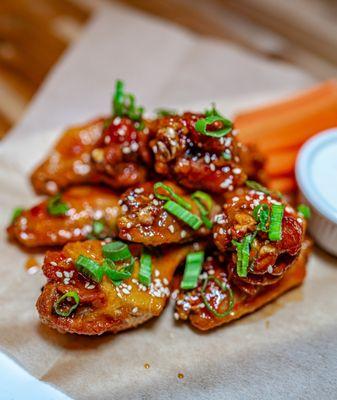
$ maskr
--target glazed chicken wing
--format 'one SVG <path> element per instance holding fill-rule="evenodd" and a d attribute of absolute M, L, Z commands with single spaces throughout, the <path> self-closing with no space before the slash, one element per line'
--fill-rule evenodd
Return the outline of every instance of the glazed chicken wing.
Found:
<path fill-rule="evenodd" d="M 205 331 L 227 323 L 255 311 L 261 307 L 275 299 L 285 292 L 301 284 L 305 278 L 307 257 L 310 251 L 310 243 L 305 241 L 299 256 L 296 260 L 284 274 L 279 281 L 273 284 L 261 287 L 254 295 L 249 295 L 246 291 L 242 291 L 240 286 L 236 286 L 231 277 L 225 264 L 214 257 L 210 257 L 205 263 L 203 272 L 199 280 L 197 288 L 189 291 L 180 291 L 177 297 L 176 304 L 176 311 L 180 319 L 184 320 L 188 319 L 195 328 Z"/>
<path fill-rule="evenodd" d="M 181 185 L 191 189 L 200 189 L 215 193 L 221 193 L 232 191 L 246 180 L 246 175 L 240 163 L 240 145 L 231 131 L 221 137 L 213 137 L 202 134 L 196 130 L 196 122 L 206 116 L 202 114 L 185 113 L 181 115 L 167 116 L 153 121 L 149 125 L 151 138 L 150 146 L 154 155 L 154 167 L 156 172 L 168 179 L 174 180 Z M 222 128 L 222 122 L 215 122 L 207 129 L 216 131 Z"/>
<path fill-rule="evenodd" d="M 96 187 L 82 186 L 77 187 L 73 187 L 65 191 L 59 199 L 51 198 L 42 202 L 36 206 L 28 210 L 23 211 L 21 215 L 17 217 L 7 229 L 9 236 L 27 247 L 61 245 L 75 241 L 84 240 L 91 236 L 97 236 L 98 238 L 113 237 L 117 235 L 117 219 L 120 213 L 120 208 L 118 204 L 118 197 L 108 189 Z M 63 206 L 60 213 L 58 208 L 60 205 Z"/>
<path fill-rule="evenodd" d="M 43 270 L 48 280 L 37 302 L 37 308 L 42 322 L 63 333 L 67 332 L 88 335 L 99 335 L 105 332 L 115 332 L 135 327 L 153 317 L 161 315 L 170 294 L 170 282 L 176 268 L 184 259 L 192 246 L 184 246 L 164 250 L 160 256 L 152 256 L 152 279 L 149 287 L 142 284 L 138 281 L 139 265 L 139 258 L 142 246 L 136 245 L 130 249 L 135 259 L 132 276 L 124 280 L 117 286 L 105 275 L 99 284 L 76 270 L 75 263 L 80 255 L 89 258 L 97 263 L 102 264 L 103 260 L 102 246 L 105 242 L 95 241 L 68 243 L 61 252 L 48 252 L 44 260 Z M 56 305 L 60 306 L 61 297 L 66 294 L 62 308 L 68 311 L 65 316 L 60 315 L 60 311 L 56 312 Z M 75 300 L 75 305 L 71 302 Z"/>
<path fill-rule="evenodd" d="M 148 182 L 136 188 L 128 190 L 121 198 L 122 202 L 121 206 L 122 214 L 118 221 L 119 233 L 119 237 L 125 240 L 143 244 L 149 246 L 157 246 L 165 244 L 174 243 L 185 242 L 194 238 L 210 235 L 210 231 L 205 225 L 201 225 L 197 230 L 194 230 L 185 223 L 164 209 L 165 201 L 160 199 L 155 196 L 153 183 Z M 200 218 L 200 211 L 196 204 L 186 192 L 171 182 L 165 182 L 172 190 L 191 206 L 190 212 L 196 215 Z M 209 217 L 211 218 L 220 208 L 217 204 L 213 202 Z"/>
<path fill-rule="evenodd" d="M 104 119 L 101 118 L 80 126 L 76 126 L 66 130 L 56 144 L 54 148 L 43 163 L 35 169 L 31 177 L 32 183 L 37 193 L 47 194 L 52 195 L 58 193 L 68 186 L 91 182 L 97 182 L 100 180 L 93 167 L 93 163 L 91 159 L 91 154 L 102 134 Z"/>
<path fill-rule="evenodd" d="M 288 204 L 277 196 L 257 190 L 243 188 L 237 190 L 227 201 L 224 206 L 223 213 L 216 216 L 213 231 L 214 241 L 217 247 L 222 253 L 229 252 L 231 259 L 229 266 L 230 279 L 248 293 L 253 294 L 261 286 L 270 285 L 280 280 L 286 271 L 293 263 L 299 255 L 304 237 L 306 223 L 304 218 L 299 214 Z M 282 206 L 284 210 L 280 225 L 281 234 L 279 240 L 271 240 L 267 232 L 271 222 L 271 210 L 276 205 Z M 247 249 L 249 253 L 249 266 L 247 274 L 239 276 L 237 269 L 238 259 L 238 249 L 248 238 L 250 242 Z M 261 221 L 262 213 L 259 218 L 256 213 L 263 211 L 266 219 L 263 227 Z"/>

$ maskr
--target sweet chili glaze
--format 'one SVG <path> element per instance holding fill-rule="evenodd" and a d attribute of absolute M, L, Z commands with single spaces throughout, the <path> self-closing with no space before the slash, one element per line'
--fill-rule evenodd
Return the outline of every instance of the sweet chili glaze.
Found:
<path fill-rule="evenodd" d="M 139 130 L 139 124 L 126 117 L 121 117 L 117 116 L 107 120 L 103 133 L 95 148 L 90 154 L 97 170 L 103 174 L 105 182 L 115 188 L 126 188 L 134 186 L 145 181 L 148 174 L 148 167 L 151 162 L 151 157 L 150 150 L 148 146 L 149 136 L 149 131 L 145 124 L 146 121 L 143 122 L 144 127 Z"/>
<path fill-rule="evenodd" d="M 121 196 L 121 216 L 118 221 L 119 235 L 121 239 L 152 246 L 157 246 L 172 243 L 181 243 L 192 240 L 194 238 L 210 235 L 211 231 L 203 225 L 196 231 L 191 228 L 185 223 L 163 209 L 165 201 L 158 199 L 154 193 L 153 182 L 148 182 L 138 187 L 129 190 Z M 183 198 L 191 207 L 191 213 L 200 216 L 200 211 L 195 202 L 191 199 L 190 195 L 183 190 L 174 183 L 165 181 L 164 183 L 172 189 L 175 193 Z M 210 218 L 221 208 L 214 202 L 210 214 Z"/>
<path fill-rule="evenodd" d="M 254 294 L 258 287 L 272 284 L 277 282 L 296 259 L 301 249 L 305 231 L 305 219 L 288 204 L 277 195 L 264 193 L 260 191 L 246 188 L 240 188 L 228 197 L 223 207 L 223 213 L 218 214 L 215 218 L 215 223 L 213 227 L 213 236 L 214 242 L 220 252 L 231 254 L 228 270 L 231 280 L 237 284 L 248 293 Z M 275 241 L 269 240 L 267 233 L 257 229 L 257 222 L 253 215 L 254 207 L 266 203 L 269 207 L 273 204 L 284 204 L 285 206 L 282 222 L 282 233 L 281 240 Z M 233 240 L 240 241 L 249 233 L 256 233 L 250 249 L 250 262 L 247 277 L 239 277 L 236 270 L 237 254 L 236 249 L 232 242 Z"/>
<path fill-rule="evenodd" d="M 98 141 L 101 136 L 104 122 L 104 118 L 99 118 L 82 125 L 71 127 L 64 132 L 46 159 L 34 171 L 31 177 L 32 184 L 37 193 L 48 194 L 53 195 L 70 186 L 91 182 L 98 182 L 99 178 L 95 173 L 91 157 L 91 152 L 95 147 Z"/>
<path fill-rule="evenodd" d="M 90 241 L 70 243 L 65 246 L 62 251 L 47 252 L 43 267 L 43 271 L 48 280 L 36 304 L 42 322 L 62 332 L 66 332 L 90 335 L 98 335 L 108 331 L 115 332 L 134 327 L 161 313 L 171 292 L 169 287 L 174 271 L 183 260 L 191 249 L 188 245 L 164 249 L 161 256 L 153 256 L 152 283 L 147 287 L 138 282 L 139 260 L 142 246 L 134 245 L 129 247 L 135 259 L 135 263 L 132 276 L 124 280 L 120 285 L 116 287 L 105 275 L 100 283 L 96 283 L 77 271 L 75 262 L 79 255 L 83 255 L 99 263 L 103 262 L 102 246 L 105 242 L 92 240 Z M 63 295 L 70 291 L 76 291 L 79 296 L 79 305 L 73 313 L 66 317 L 57 315 L 54 309 L 55 302 Z"/>
<path fill-rule="evenodd" d="M 301 284 L 305 278 L 306 268 L 305 268 L 310 249 L 311 243 L 307 240 L 302 244 L 302 249 L 297 259 L 285 273 L 279 281 L 270 285 L 260 286 L 254 294 L 249 294 L 234 282 L 231 279 L 227 266 L 228 259 L 216 256 L 208 257 L 204 264 L 203 271 L 199 278 L 198 285 L 195 289 L 188 291 L 180 290 L 176 297 L 176 311 L 175 315 L 176 319 L 189 320 L 192 325 L 198 329 L 203 330 L 209 330 L 239 318 L 245 315 L 253 312 L 278 297 L 283 293 Z M 228 290 L 224 291 L 214 280 L 209 280 L 204 291 L 208 304 L 220 313 L 224 313 L 228 310 L 230 310 L 227 315 L 220 318 L 207 308 L 201 294 L 204 281 L 208 277 L 216 277 L 222 284 L 227 286 Z M 230 297 L 229 290 L 232 292 L 234 305 L 232 309 L 228 309 L 230 302 Z"/>
<path fill-rule="evenodd" d="M 117 233 L 117 220 L 120 213 L 120 208 L 118 204 L 118 197 L 108 189 L 98 187 L 80 186 L 68 189 L 62 195 L 62 200 L 69 208 L 64 215 L 51 216 L 48 210 L 48 201 L 47 199 L 30 209 L 23 211 L 21 215 L 14 220 L 7 230 L 10 238 L 17 240 L 22 244 L 28 247 L 62 245 L 73 241 L 86 240 L 93 232 L 93 227 L 94 221 L 98 221 L 103 224 L 103 228 L 99 235 L 100 238 L 109 237 L 115 237 Z"/>
<path fill-rule="evenodd" d="M 195 124 L 200 118 L 204 119 L 205 115 L 186 112 L 181 115 L 166 116 L 149 122 L 149 127 L 151 139 L 149 143 L 154 155 L 154 167 L 156 172 L 168 179 L 174 180 L 179 184 L 191 189 L 200 189 L 216 193 L 221 193 L 231 191 L 245 181 L 246 175 L 240 163 L 240 145 L 235 138 L 233 131 L 220 138 L 206 136 L 196 131 Z M 221 122 L 215 122 L 208 128 L 214 131 L 221 128 Z"/>

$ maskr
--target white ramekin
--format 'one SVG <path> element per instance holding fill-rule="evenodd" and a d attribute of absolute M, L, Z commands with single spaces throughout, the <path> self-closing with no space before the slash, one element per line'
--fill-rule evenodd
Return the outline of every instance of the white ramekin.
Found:
<path fill-rule="evenodd" d="M 296 163 L 296 178 L 301 194 L 303 202 L 310 206 L 312 215 L 309 224 L 309 232 L 318 245 L 333 255 L 337 256 L 337 127 L 322 132 L 316 135 L 306 142 L 299 152 Z"/>

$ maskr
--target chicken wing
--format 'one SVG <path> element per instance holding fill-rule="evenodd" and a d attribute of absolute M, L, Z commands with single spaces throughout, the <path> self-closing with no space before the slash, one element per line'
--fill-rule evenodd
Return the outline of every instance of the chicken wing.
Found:
<path fill-rule="evenodd" d="M 181 320 L 189 320 L 193 326 L 200 330 L 206 331 L 235 320 L 245 315 L 253 312 L 280 296 L 285 292 L 301 284 L 305 278 L 307 258 L 310 252 L 310 245 L 309 241 L 305 241 L 299 256 L 278 282 L 267 286 L 261 287 L 254 295 L 250 295 L 242 290 L 231 281 L 230 276 L 224 264 L 214 257 L 209 258 L 205 263 L 203 272 L 197 288 L 189 291 L 182 291 L 178 294 L 176 302 L 176 312 Z M 207 278 L 207 286 L 203 286 Z"/>
<path fill-rule="evenodd" d="M 31 177 L 32 183 L 37 193 L 52 195 L 58 193 L 68 186 L 81 184 L 91 182 L 99 182 L 100 180 L 94 168 L 91 158 L 91 154 L 102 134 L 104 119 L 100 118 L 83 125 L 73 127 L 65 131 L 47 158 L 41 165 L 36 168 Z"/>
<path fill-rule="evenodd" d="M 216 216 L 213 231 L 214 242 L 221 253 L 230 252 L 232 261 L 229 268 L 230 279 L 247 292 L 253 294 L 259 287 L 276 283 L 293 263 L 300 252 L 304 236 L 306 223 L 304 217 L 299 214 L 288 204 L 277 196 L 257 190 L 243 188 L 237 190 L 227 201 L 224 207 L 223 213 Z M 272 242 L 268 236 L 267 229 L 262 229 L 254 214 L 258 207 L 265 206 L 270 213 L 270 207 L 275 204 L 284 205 L 284 212 L 281 227 L 281 239 Z M 249 235 L 251 239 L 251 244 L 249 250 L 249 268 L 247 276 L 239 276 L 236 267 L 238 259 L 237 247 L 233 244 L 241 242 Z"/>
<path fill-rule="evenodd" d="M 152 256 L 152 282 L 148 287 L 138 282 L 139 258 L 142 246 L 136 245 L 130 249 L 135 259 L 135 263 L 131 277 L 126 279 L 119 285 L 114 285 L 105 275 L 100 283 L 95 282 L 78 272 L 75 266 L 75 262 L 80 255 L 88 257 L 98 263 L 103 262 L 102 246 L 105 242 L 95 241 L 68 243 L 61 252 L 47 252 L 43 266 L 43 270 L 48 280 L 42 291 L 36 305 L 42 322 L 63 333 L 67 332 L 88 335 L 99 335 L 105 332 L 115 332 L 135 327 L 153 317 L 160 315 L 164 308 L 170 293 L 170 283 L 175 270 L 184 259 L 192 246 L 174 247 L 163 251 L 161 256 Z M 55 311 L 55 305 L 64 294 L 77 292 L 79 302 L 78 307 L 67 316 L 58 315 Z M 65 302 L 70 302 L 72 298 L 65 298 Z"/>
<path fill-rule="evenodd" d="M 25 246 L 30 247 L 43 246 L 62 245 L 74 241 L 84 240 L 91 236 L 97 236 L 98 238 L 115 237 L 117 233 L 117 220 L 120 213 L 120 208 L 118 204 L 118 197 L 108 189 L 96 187 L 82 186 L 67 189 L 63 194 L 60 201 L 66 206 L 65 210 L 59 215 L 51 215 L 49 207 L 51 199 L 42 202 L 29 210 L 23 211 L 21 215 L 17 217 L 7 229 L 10 238 L 15 239 Z"/>
<path fill-rule="evenodd" d="M 194 238 L 210 235 L 210 231 L 204 224 L 196 230 L 191 229 L 187 224 L 168 212 L 163 208 L 165 201 L 157 198 L 154 193 L 154 184 L 148 182 L 136 188 L 128 190 L 121 198 L 121 205 L 122 215 L 119 219 L 118 223 L 119 231 L 119 237 L 125 240 L 152 246 L 157 246 L 165 244 L 184 242 L 189 241 Z M 190 196 L 180 188 L 173 183 L 165 182 L 176 194 L 182 197 L 191 207 L 190 212 L 196 215 L 200 218 L 200 210 Z M 220 208 L 213 200 L 212 207 L 209 213 L 209 218 L 212 218 Z"/>
<path fill-rule="evenodd" d="M 196 122 L 206 116 L 202 114 L 195 114 L 187 112 L 181 115 L 167 116 L 153 121 L 149 124 L 150 134 L 152 138 L 149 143 L 154 155 L 154 168 L 157 173 L 177 182 L 181 185 L 191 189 L 200 189 L 215 193 L 221 193 L 232 191 L 246 180 L 246 174 L 243 170 L 240 163 L 240 145 L 231 131 L 222 137 L 217 138 L 204 135 L 198 132 L 195 127 Z M 214 122 L 209 129 L 214 130 L 221 128 L 221 122 Z"/>

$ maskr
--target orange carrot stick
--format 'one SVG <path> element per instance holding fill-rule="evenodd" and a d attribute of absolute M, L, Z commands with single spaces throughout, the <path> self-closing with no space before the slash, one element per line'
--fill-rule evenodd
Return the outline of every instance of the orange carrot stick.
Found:
<path fill-rule="evenodd" d="M 268 154 L 266 161 L 265 170 L 269 176 L 276 176 L 293 174 L 297 155 L 299 148 L 289 148 L 291 149 L 280 150 L 282 151 L 275 152 Z"/>
<path fill-rule="evenodd" d="M 284 177 L 274 178 L 268 181 L 268 187 L 273 190 L 279 191 L 284 194 L 292 193 L 293 192 L 297 190 L 297 185 L 294 177 L 290 176 L 286 177 Z"/>
<path fill-rule="evenodd" d="M 273 105 L 258 109 L 238 115 L 235 121 L 236 128 L 239 129 L 239 139 L 245 143 L 254 143 L 260 151 L 266 154 L 271 151 L 302 145 L 308 138 L 322 130 L 337 126 L 337 82 L 333 81 L 329 81 L 325 83 L 286 101 L 280 102 Z"/>

